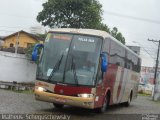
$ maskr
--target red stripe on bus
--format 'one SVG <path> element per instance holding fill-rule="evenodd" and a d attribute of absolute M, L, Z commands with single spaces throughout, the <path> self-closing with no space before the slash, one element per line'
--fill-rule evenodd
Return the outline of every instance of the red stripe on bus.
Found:
<path fill-rule="evenodd" d="M 116 77 L 118 68 L 118 66 L 114 64 L 110 64 L 108 68 L 107 72 L 104 79 L 105 79 L 105 83 L 106 87 L 105 85 L 106 90 L 108 88 L 110 88 L 111 92 L 110 104 L 113 104 L 113 92 L 116 81 Z"/>
<path fill-rule="evenodd" d="M 54 89 L 54 93 L 58 94 L 69 95 L 75 95 L 85 93 L 91 93 L 91 89 L 93 89 L 88 87 L 84 87 L 78 86 L 80 87 L 74 86 L 68 86 L 60 85 L 56 85 Z"/>
<path fill-rule="evenodd" d="M 122 85 L 124 78 L 123 80 L 124 76 L 123 78 L 124 74 L 124 69 L 122 67 L 120 72 L 121 72 L 120 84 L 119 82 L 119 84 L 117 94 L 117 99 L 118 101 L 120 96 L 121 98 L 120 93 L 123 86 Z"/>

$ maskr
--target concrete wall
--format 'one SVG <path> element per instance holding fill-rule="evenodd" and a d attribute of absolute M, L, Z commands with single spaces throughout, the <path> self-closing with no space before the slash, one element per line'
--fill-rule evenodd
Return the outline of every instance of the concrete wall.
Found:
<path fill-rule="evenodd" d="M 4 40 L 3 42 L 0 38 L 0 47 L 3 46 Z"/>
<path fill-rule="evenodd" d="M 11 82 L 15 81 L 20 82 L 34 82 L 36 74 L 36 64 L 26 59 L 25 55 L 12 53 L 0 51 L 0 81 Z"/>

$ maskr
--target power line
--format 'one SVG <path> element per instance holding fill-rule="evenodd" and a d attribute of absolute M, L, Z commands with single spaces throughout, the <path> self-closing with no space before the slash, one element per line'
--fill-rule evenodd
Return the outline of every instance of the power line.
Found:
<path fill-rule="evenodd" d="M 152 59 L 156 60 L 155 59 L 145 48 L 141 47 L 145 53 L 146 52 Z"/>
<path fill-rule="evenodd" d="M 2 28 L 15 28 L 19 29 L 20 28 L 24 28 L 28 29 L 28 27 L 15 26 L 10 26 L 12 27 L 8 26 L 0 26 Z"/>
<path fill-rule="evenodd" d="M 149 19 L 137 17 L 128 15 L 126 15 L 118 13 L 108 11 L 104 11 L 104 13 L 108 14 L 119 17 L 127 18 L 131 19 L 136 20 L 147 22 L 156 24 L 160 24 L 160 21 L 156 20 Z"/>
<path fill-rule="evenodd" d="M 9 32 L 16 32 L 16 31 L 4 30 L 0 30 L 0 31 Z"/>
<path fill-rule="evenodd" d="M 143 47 L 140 46 L 142 46 L 139 42 L 133 41 L 131 42 L 136 43 L 141 47 L 140 48 L 144 49 L 142 50 L 145 51 L 154 61 L 155 58 Z"/>
<path fill-rule="evenodd" d="M 3 14 L 3 16 L 9 16 L 10 17 L 12 16 L 12 17 L 18 17 L 18 18 L 26 18 L 26 19 L 36 19 L 33 17 L 32 16 L 22 16 L 22 15 L 16 15 L 16 14 L 6 14 L 6 13 L 2 13 L 2 12 L 0 12 L 1 14 Z M 1 15 L 2 16 L 2 15 Z"/>

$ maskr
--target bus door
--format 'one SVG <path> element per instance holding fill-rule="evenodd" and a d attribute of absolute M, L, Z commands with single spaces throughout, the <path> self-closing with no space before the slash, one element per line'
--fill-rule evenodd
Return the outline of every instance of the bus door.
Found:
<path fill-rule="evenodd" d="M 101 64 L 102 64 L 100 59 L 99 65 L 97 78 L 96 89 L 95 105 L 95 107 L 101 107 L 104 99 L 105 93 L 105 89 L 106 91 L 104 82 L 105 72 L 102 72 L 101 68 Z"/>

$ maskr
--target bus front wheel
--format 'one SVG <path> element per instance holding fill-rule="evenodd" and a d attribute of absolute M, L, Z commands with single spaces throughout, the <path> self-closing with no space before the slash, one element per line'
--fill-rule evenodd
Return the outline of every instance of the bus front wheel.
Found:
<path fill-rule="evenodd" d="M 108 99 L 107 95 L 104 99 L 104 101 L 102 107 L 98 108 L 96 108 L 96 112 L 99 113 L 103 113 L 107 110 L 108 106 Z"/>
<path fill-rule="evenodd" d="M 54 107 L 57 108 L 63 108 L 64 105 L 62 104 L 53 103 Z"/>

